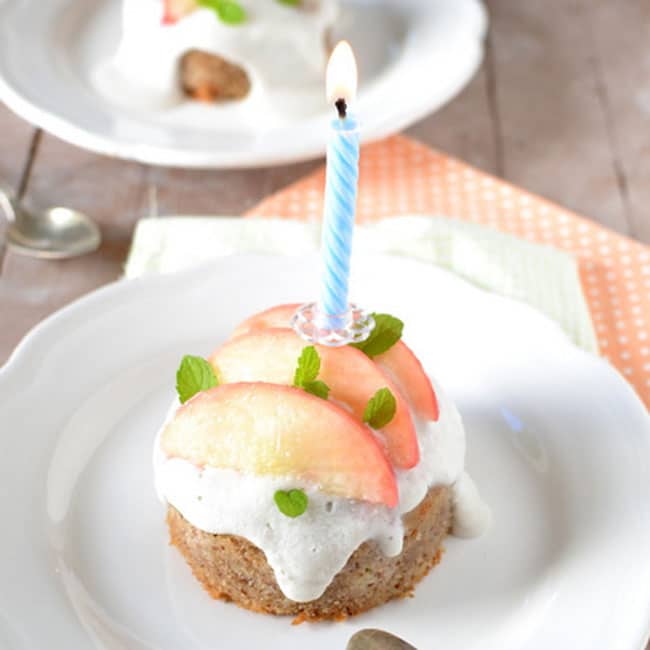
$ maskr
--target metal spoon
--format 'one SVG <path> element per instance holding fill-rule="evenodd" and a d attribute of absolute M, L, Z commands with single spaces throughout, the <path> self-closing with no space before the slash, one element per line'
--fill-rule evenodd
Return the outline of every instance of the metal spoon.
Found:
<path fill-rule="evenodd" d="M 82 255 L 96 250 L 101 242 L 101 235 L 98 226 L 84 214 L 74 210 L 62 207 L 53 207 L 35 213 L 29 211 L 13 197 L 11 191 L 0 185 L 0 208 L 9 222 L 7 233 L 7 243 L 12 249 L 21 254 L 48 259 L 62 259 Z"/>
<path fill-rule="evenodd" d="M 347 645 L 347 650 L 417 650 L 415 647 L 395 636 L 381 630 L 375 629 L 365 629 L 354 634 L 350 639 Z"/>

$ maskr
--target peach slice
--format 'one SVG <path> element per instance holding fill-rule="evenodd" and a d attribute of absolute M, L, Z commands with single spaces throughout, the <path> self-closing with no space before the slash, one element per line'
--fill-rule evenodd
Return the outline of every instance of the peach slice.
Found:
<path fill-rule="evenodd" d="M 317 379 L 324 381 L 330 388 L 330 397 L 334 400 L 346 404 L 360 421 L 368 402 L 378 389 L 387 388 L 394 394 L 397 404 L 395 416 L 382 430 L 389 458 L 396 467 L 409 469 L 419 462 L 419 447 L 413 422 L 408 407 L 398 388 L 381 368 L 360 351 L 348 346 L 337 348 L 316 346 L 322 365 Z M 288 385 L 292 385 L 299 356 L 308 343 L 299 338 L 292 329 L 269 328 L 243 335 L 227 342 L 208 359 L 214 368 L 220 383 L 259 381 Z"/>
<path fill-rule="evenodd" d="M 416 356 L 403 341 L 399 341 L 384 354 L 377 356 L 374 360 L 389 372 L 391 376 L 418 416 L 428 420 L 437 420 L 439 416 L 439 409 L 435 393 L 430 380 Z M 300 306 L 299 304 L 287 304 L 274 307 L 254 315 L 242 323 L 236 328 L 234 336 L 238 336 L 248 332 L 274 327 L 287 327 L 293 315 Z"/>
<path fill-rule="evenodd" d="M 369 430 L 339 406 L 292 387 L 258 382 L 225 384 L 200 393 L 183 405 L 163 431 L 161 441 L 163 451 L 170 457 L 181 457 L 197 465 L 231 469 L 258 475 L 286 476 L 315 483 L 327 494 L 378 503 L 394 508 L 398 501 L 397 485 L 393 471 L 380 445 Z"/>
<path fill-rule="evenodd" d="M 395 382 L 398 387 L 407 398 L 414 410 L 416 415 L 426 420 L 437 421 L 439 417 L 439 408 L 437 398 L 431 382 L 418 358 L 406 344 L 400 340 L 388 350 L 374 359 L 388 374 Z"/>
<path fill-rule="evenodd" d="M 164 10 L 162 22 L 166 25 L 170 25 L 174 24 L 187 15 L 199 8 L 199 3 L 195 0 L 164 0 Z"/>
<path fill-rule="evenodd" d="M 252 316 L 238 325 L 230 338 L 234 338 L 250 332 L 263 330 L 269 328 L 286 328 L 290 326 L 290 322 L 293 316 L 300 307 L 300 304 L 284 304 L 267 309 Z"/>

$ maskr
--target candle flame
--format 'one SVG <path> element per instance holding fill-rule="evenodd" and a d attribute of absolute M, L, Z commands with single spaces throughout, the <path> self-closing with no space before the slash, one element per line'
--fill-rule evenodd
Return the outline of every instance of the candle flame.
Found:
<path fill-rule="evenodd" d="M 327 69 L 326 82 L 326 89 L 327 99 L 329 103 L 333 103 L 342 98 L 348 104 L 352 103 L 356 96 L 358 77 L 356 61 L 353 51 L 350 45 L 347 41 L 340 41 L 332 52 Z"/>

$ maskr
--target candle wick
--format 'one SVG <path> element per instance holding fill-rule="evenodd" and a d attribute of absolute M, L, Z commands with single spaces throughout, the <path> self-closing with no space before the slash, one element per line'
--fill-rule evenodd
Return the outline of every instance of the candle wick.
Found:
<path fill-rule="evenodd" d="M 340 119 L 345 119 L 347 115 L 347 101 L 343 98 L 339 98 L 335 103 L 336 108 Z"/>

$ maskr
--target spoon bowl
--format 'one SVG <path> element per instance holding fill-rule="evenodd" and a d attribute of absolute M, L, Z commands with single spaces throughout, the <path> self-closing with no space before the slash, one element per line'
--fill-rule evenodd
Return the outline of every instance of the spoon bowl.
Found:
<path fill-rule="evenodd" d="M 346 650 L 417 650 L 414 646 L 399 638 L 382 630 L 376 629 L 364 629 L 354 634 L 349 641 Z"/>
<path fill-rule="evenodd" d="M 0 188 L 0 207 L 9 221 L 7 232 L 7 244 L 13 250 L 21 254 L 48 259 L 63 259 L 87 254 L 97 249 L 101 242 L 101 234 L 96 224 L 84 214 L 78 211 L 63 207 L 53 207 L 35 213 L 29 211 L 6 191 Z"/>

